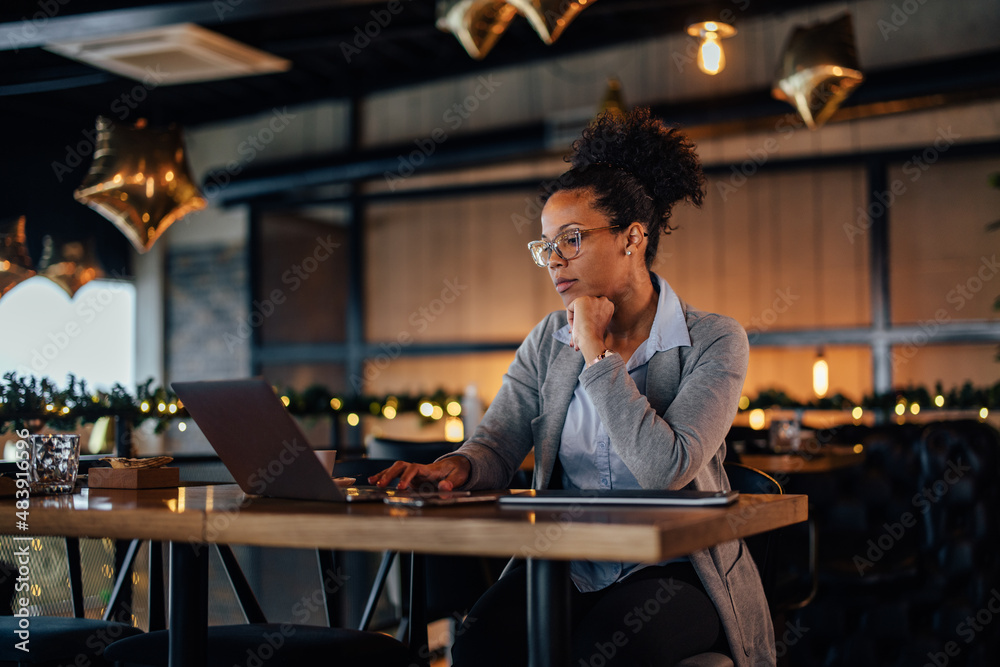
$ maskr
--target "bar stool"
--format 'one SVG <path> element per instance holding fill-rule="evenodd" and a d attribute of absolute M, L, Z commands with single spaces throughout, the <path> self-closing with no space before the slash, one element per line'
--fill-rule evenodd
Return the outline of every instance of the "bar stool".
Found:
<path fill-rule="evenodd" d="M 6 641 L 0 642 L 0 665 L 38 666 L 47 665 L 77 664 L 82 656 L 91 665 L 99 666 L 111 664 L 105 659 L 106 647 L 115 640 L 143 634 L 141 630 L 130 625 L 105 619 L 86 619 L 84 613 L 82 586 L 82 575 L 79 542 L 78 538 L 65 538 L 73 617 L 28 616 L 28 629 L 30 633 L 29 651 L 23 651 L 17 648 L 17 632 L 20 628 L 21 618 L 12 616 L 0 616 L 0 636 L 6 637 Z M 113 606 L 115 595 L 108 605 L 108 617 Z M 14 581 L 14 571 L 7 575 L 8 581 Z M 130 569 L 130 564 L 122 569 L 126 574 Z"/>
<path fill-rule="evenodd" d="M 412 662 L 411 652 L 402 643 L 385 635 L 357 630 L 285 623 L 268 623 L 230 548 L 225 545 L 217 545 L 227 573 L 249 622 L 245 624 L 212 626 L 207 629 L 206 644 L 206 665 L 243 664 L 253 657 L 270 667 L 288 667 L 312 664 L 340 665 L 365 664 L 374 667 L 408 667 Z M 128 665 L 168 666 L 169 661 L 169 634 L 166 629 L 113 642 L 105 651 L 107 658 Z"/>

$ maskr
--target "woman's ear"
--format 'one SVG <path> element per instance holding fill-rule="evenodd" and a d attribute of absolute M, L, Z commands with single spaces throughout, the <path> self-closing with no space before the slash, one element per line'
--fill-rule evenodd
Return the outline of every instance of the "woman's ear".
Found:
<path fill-rule="evenodd" d="M 646 235 L 645 230 L 639 222 L 633 222 L 629 227 L 627 233 L 627 243 L 632 246 L 638 248 L 642 240 Z"/>

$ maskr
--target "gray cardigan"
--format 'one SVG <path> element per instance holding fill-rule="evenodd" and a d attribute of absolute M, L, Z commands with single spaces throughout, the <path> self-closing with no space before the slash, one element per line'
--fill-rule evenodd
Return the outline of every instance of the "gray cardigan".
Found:
<path fill-rule="evenodd" d="M 551 335 L 567 323 L 565 311 L 555 311 L 538 324 L 520 346 L 497 395 L 472 437 L 456 453 L 471 460 L 470 478 L 463 488 L 505 488 L 532 447 L 535 451 L 534 489 L 548 488 L 554 470 L 565 418 L 577 381 L 581 381 L 597 409 L 614 448 L 643 488 L 729 490 L 729 483 L 723 467 L 725 452 L 724 438 L 735 415 L 748 363 L 749 347 L 745 330 L 731 318 L 694 309 L 682 302 L 692 345 L 656 353 L 649 362 L 646 395 L 640 394 L 625 369 L 625 361 L 616 354 L 586 369 L 581 354 Z M 772 622 L 758 571 L 742 540 L 733 540 L 689 556 L 719 614 L 737 667 L 762 667 L 776 664 Z"/>

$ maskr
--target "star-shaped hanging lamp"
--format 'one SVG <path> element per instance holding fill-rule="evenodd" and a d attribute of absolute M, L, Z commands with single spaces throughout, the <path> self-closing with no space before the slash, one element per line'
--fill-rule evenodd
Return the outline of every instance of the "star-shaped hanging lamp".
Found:
<path fill-rule="evenodd" d="M 141 254 L 148 251 L 170 225 L 191 212 L 205 208 L 207 204 L 191 177 L 185 156 L 182 131 L 174 125 L 165 130 L 150 129 L 142 119 L 134 127 L 119 125 L 104 117 L 97 119 L 97 140 L 91 169 L 74 194 L 75 198 L 111 220 Z"/>

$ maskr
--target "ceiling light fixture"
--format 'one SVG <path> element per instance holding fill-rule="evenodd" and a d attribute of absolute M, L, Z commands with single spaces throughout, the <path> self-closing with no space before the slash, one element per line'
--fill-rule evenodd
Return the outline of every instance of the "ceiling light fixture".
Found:
<path fill-rule="evenodd" d="M 151 30 L 113 35 L 90 40 L 47 44 L 45 49 L 69 58 L 124 76 L 148 83 L 152 79 L 158 85 L 169 85 L 286 71 L 291 67 L 291 62 L 247 45 L 197 25 L 188 23 L 167 26 Z"/>
<path fill-rule="evenodd" d="M 819 398 L 825 397 L 829 389 L 829 366 L 823 355 L 823 350 L 820 349 L 814 362 L 812 371 L 813 375 L 813 390 L 815 395 Z"/>
<path fill-rule="evenodd" d="M 207 202 L 198 190 L 187 163 L 181 129 L 175 126 L 162 130 L 150 129 L 143 118 L 133 126 L 116 124 L 103 116 L 97 119 L 97 138 L 93 162 L 83 182 L 74 192 L 75 199 L 93 209 L 111 221 L 131 242 L 138 252 L 145 253 L 172 223 L 192 212 L 207 207 Z"/>
<path fill-rule="evenodd" d="M 864 80 L 858 61 L 851 14 L 843 14 L 839 18 L 805 27 L 797 27 L 791 35 L 782 55 L 772 93 L 773 97 L 793 105 L 809 128 L 815 130 L 824 124 L 837 110 L 846 99 Z"/>
<path fill-rule="evenodd" d="M 707 21 L 689 25 L 687 29 L 688 35 L 702 39 L 698 52 L 697 63 L 700 70 L 705 73 L 711 75 L 717 74 L 723 70 L 726 64 L 724 52 L 720 41 L 738 34 L 736 28 L 729 24 L 716 21 Z"/>

